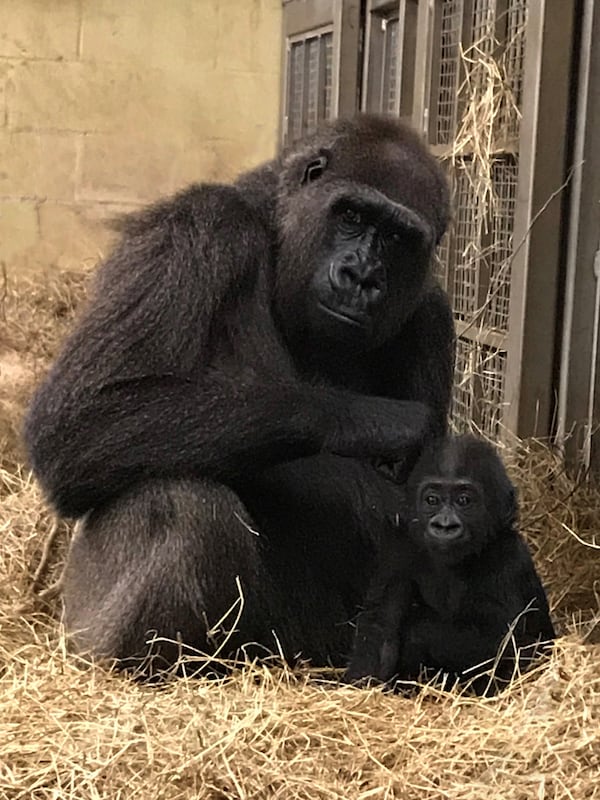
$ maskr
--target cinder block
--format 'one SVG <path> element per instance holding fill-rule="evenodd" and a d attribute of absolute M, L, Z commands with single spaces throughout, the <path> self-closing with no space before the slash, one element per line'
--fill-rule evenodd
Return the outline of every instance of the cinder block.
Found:
<path fill-rule="evenodd" d="M 225 0 L 215 4 L 218 8 L 219 19 L 218 29 L 217 70 L 235 70 L 251 72 L 263 72 L 278 73 L 280 69 L 282 30 L 282 15 L 281 2 L 276 3 L 271 0 Z"/>
<path fill-rule="evenodd" d="M 77 49 L 79 22 L 79 0 L 0 0 L 0 56 L 46 58 L 50 59 L 75 58 L 77 54 Z"/>
<path fill-rule="evenodd" d="M 7 101 L 8 87 L 16 65 L 16 62 L 1 58 L 0 56 L 0 128 L 6 126 L 7 122 Z"/>
<path fill-rule="evenodd" d="M 42 62 L 34 61 L 21 64 L 15 69 L 11 90 L 8 94 L 8 123 L 12 129 L 44 129 L 83 132 L 90 131 L 141 130 L 150 125 L 167 127 L 172 118 L 179 119 L 188 97 L 176 92 L 165 72 L 131 68 L 122 65 L 72 62 Z"/>
<path fill-rule="evenodd" d="M 166 69 L 175 73 L 189 69 L 210 70 L 214 68 L 217 55 L 217 8 L 219 3 L 212 0 L 180 0 L 175 4 L 157 0 L 128 0 L 127 4 L 119 0 L 82 0 L 82 58 L 101 61 L 122 62 Z"/>
<path fill-rule="evenodd" d="M 1 129 L 0 134 L 0 195 L 18 198 L 23 196 L 61 200 L 74 200 L 76 156 L 76 135 L 47 133 L 17 132 Z"/>
<path fill-rule="evenodd" d="M 88 202 L 98 201 L 145 202 L 170 193 L 191 182 L 214 180 L 218 177 L 215 148 L 211 143 L 203 144 L 201 140 L 194 141 L 186 135 L 175 124 L 172 137 L 168 139 L 153 136 L 153 131 L 146 131 L 138 137 L 125 137 L 113 134 L 89 134 L 84 137 L 81 165 L 81 181 L 77 190 L 77 200 Z"/>
<path fill-rule="evenodd" d="M 93 264 L 105 257 L 110 248 L 110 244 L 115 236 L 106 223 L 107 217 L 114 214 L 115 209 L 104 208 L 100 206 L 90 207 L 63 204 L 45 203 L 39 207 L 40 236 L 41 242 L 35 253 L 36 266 L 63 269 L 72 269 Z"/>
<path fill-rule="evenodd" d="M 211 130 L 215 139 L 236 140 L 250 144 L 256 156 L 257 161 L 272 157 L 276 149 L 279 114 L 279 82 L 278 75 L 273 73 L 225 72 L 218 72 L 206 98 L 206 113 L 211 125 Z"/>
<path fill-rule="evenodd" d="M 253 168 L 274 156 L 275 148 L 270 150 L 266 143 L 250 139 L 242 140 L 237 138 L 232 140 L 220 140 L 215 143 L 215 151 L 217 168 L 219 180 L 226 182 L 233 180 L 242 173 Z"/>
<path fill-rule="evenodd" d="M 39 240 L 38 212 L 34 201 L 12 201 L 2 200 L 0 204 L 0 261 L 4 263 L 9 270 L 14 264 L 18 265 L 21 259 L 37 247 Z"/>

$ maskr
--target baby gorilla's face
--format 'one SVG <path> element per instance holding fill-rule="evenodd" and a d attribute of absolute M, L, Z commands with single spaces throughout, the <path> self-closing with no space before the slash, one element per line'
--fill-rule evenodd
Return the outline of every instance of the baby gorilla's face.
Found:
<path fill-rule="evenodd" d="M 487 516 L 483 501 L 482 489 L 478 483 L 467 477 L 445 478 L 440 476 L 427 478 L 420 483 L 417 489 L 415 526 L 413 522 L 413 534 L 418 537 L 432 555 L 445 560 L 457 561 L 481 549 L 487 538 Z"/>

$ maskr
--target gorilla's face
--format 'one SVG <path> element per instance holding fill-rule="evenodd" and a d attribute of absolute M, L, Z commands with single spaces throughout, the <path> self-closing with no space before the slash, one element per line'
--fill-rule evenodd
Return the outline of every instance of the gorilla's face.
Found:
<path fill-rule="evenodd" d="M 448 195 L 445 179 L 434 159 L 428 154 L 418 138 L 391 120 L 379 120 L 376 135 L 367 122 L 347 128 L 343 122 L 331 126 L 287 155 L 281 165 L 278 207 L 279 253 L 275 283 L 276 306 L 282 328 L 296 340 L 355 347 L 364 351 L 378 346 L 397 333 L 416 306 L 427 280 L 434 247 L 446 226 Z"/>
<path fill-rule="evenodd" d="M 464 435 L 440 442 L 432 442 L 424 451 L 410 476 L 407 487 L 410 515 L 409 532 L 414 541 L 427 549 L 432 557 L 451 563 L 457 563 L 484 550 L 496 537 L 505 535 L 512 530 L 517 514 L 516 492 L 498 455 L 491 445 L 470 435 Z"/>
<path fill-rule="evenodd" d="M 314 269 L 306 297 L 306 308 L 312 331 L 329 339 L 351 341 L 364 346 L 376 345 L 388 339 L 404 321 L 405 310 L 413 307 L 426 279 L 432 248 L 432 234 L 428 224 L 408 208 L 392 201 L 380 192 L 366 187 L 352 187 L 351 191 L 342 186 L 330 199 L 322 244 L 314 264 Z"/>

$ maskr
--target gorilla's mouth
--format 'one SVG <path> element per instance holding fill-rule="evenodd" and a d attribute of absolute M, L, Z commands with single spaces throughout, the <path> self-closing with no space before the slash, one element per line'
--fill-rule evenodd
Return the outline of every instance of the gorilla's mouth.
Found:
<path fill-rule="evenodd" d="M 448 549 L 452 550 L 454 548 L 461 545 L 464 540 L 466 540 L 465 532 L 462 527 L 461 527 L 456 530 L 441 532 L 426 531 L 426 538 L 430 546 L 437 550 L 445 551 Z"/>
<path fill-rule="evenodd" d="M 330 316 L 342 322 L 356 327 L 367 328 L 368 316 L 360 313 L 352 313 L 348 311 L 343 311 L 339 309 L 335 309 L 319 301 L 319 307 Z"/>

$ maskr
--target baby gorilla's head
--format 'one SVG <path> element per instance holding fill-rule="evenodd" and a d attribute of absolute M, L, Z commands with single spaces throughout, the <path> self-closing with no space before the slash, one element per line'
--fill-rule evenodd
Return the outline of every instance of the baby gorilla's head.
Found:
<path fill-rule="evenodd" d="M 512 532 L 517 513 L 516 492 L 497 453 L 491 445 L 470 435 L 449 437 L 430 444 L 419 459 L 408 481 L 407 494 L 411 537 L 434 557 L 455 562 L 479 553 L 496 537 Z"/>

